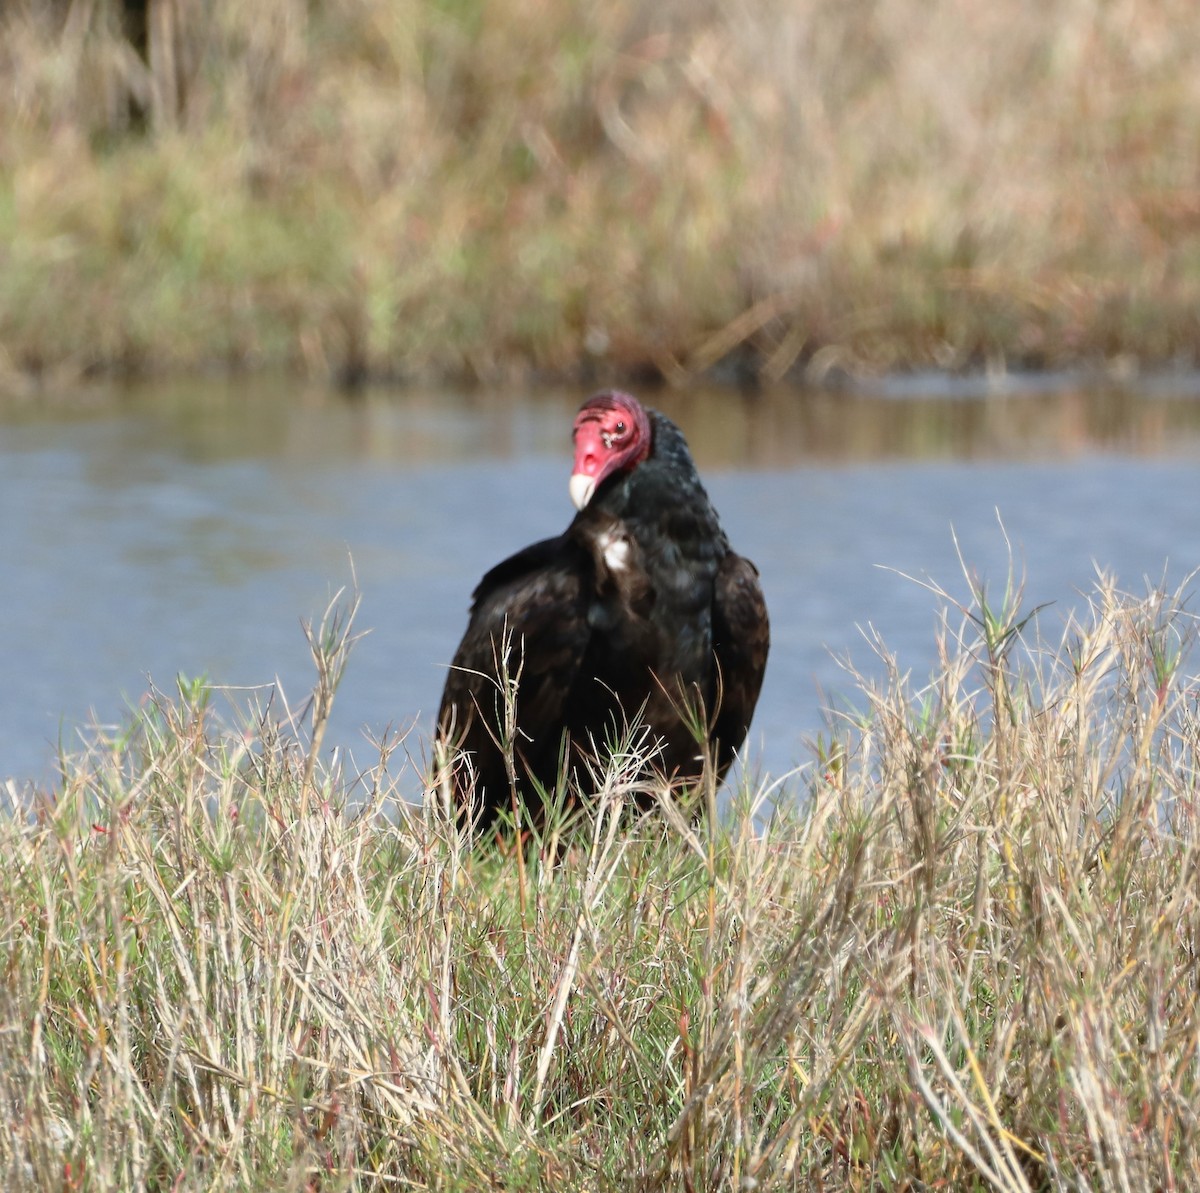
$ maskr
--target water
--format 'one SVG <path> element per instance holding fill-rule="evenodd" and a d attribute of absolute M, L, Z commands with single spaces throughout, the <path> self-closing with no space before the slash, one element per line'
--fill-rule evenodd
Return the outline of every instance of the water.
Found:
<path fill-rule="evenodd" d="M 371 393 L 353 402 L 298 386 L 258 381 L 152 386 L 132 393 L 66 396 L 51 409 L 0 408 L 0 777 L 47 780 L 58 744 L 75 748 L 90 721 L 112 725 L 155 684 L 170 691 L 179 672 L 239 689 L 278 683 L 292 704 L 301 704 L 313 677 L 300 620 L 318 618 L 332 594 L 355 578 L 363 596 L 358 625 L 371 631 L 354 652 L 327 743 L 370 763 L 372 739 L 389 727 L 414 727 L 407 748 L 420 758 L 475 582 L 500 557 L 567 524 L 570 423 L 580 392 L 532 397 Z M 1200 563 L 1200 400 L 1191 381 L 1128 392 L 1085 390 L 1063 383 L 1000 396 L 909 384 L 869 394 L 742 398 L 726 393 L 652 395 L 685 428 L 734 546 L 759 564 L 772 616 L 773 654 L 749 749 L 754 765 L 776 776 L 806 761 L 825 706 L 855 703 L 839 657 L 879 673 L 863 631 L 872 626 L 917 678 L 933 667 L 937 600 L 910 577 L 928 577 L 966 596 L 957 549 L 972 568 L 1002 587 L 1009 541 L 1027 576 L 1027 603 L 1056 602 L 1042 622 L 1053 630 L 1104 566 L 1135 592 L 1149 579 L 1177 585 Z"/>

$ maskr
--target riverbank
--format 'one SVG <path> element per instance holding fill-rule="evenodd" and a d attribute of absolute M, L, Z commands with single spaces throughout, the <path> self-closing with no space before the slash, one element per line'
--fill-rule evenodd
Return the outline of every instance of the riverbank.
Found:
<path fill-rule="evenodd" d="M 561 849 L 467 849 L 433 772 L 424 807 L 397 818 L 391 772 L 407 746 L 386 740 L 381 767 L 355 779 L 325 769 L 320 736 L 353 636 L 352 606 L 335 609 L 313 635 L 319 717 L 304 730 L 269 716 L 223 725 L 202 682 L 151 695 L 129 725 L 63 762 L 62 781 L 29 818 L 0 816 L 7 939 L 0 1086 L 11 1129 L 0 1136 L 5 1188 L 561 1188 L 626 1188 L 1193 1187 L 1200 1175 L 1196 1130 L 1197 773 L 1194 684 L 1184 666 L 1195 628 L 1177 593 L 1125 597 L 1103 582 L 1060 644 L 1040 642 L 1017 593 L 947 607 L 941 666 L 928 687 L 914 690 L 899 659 L 862 692 L 863 717 L 823 743 L 809 771 L 740 792 L 728 817 L 683 818 L 669 795 L 643 820 L 620 816 L 637 764 L 636 750 L 619 753 L 599 786 L 598 809 Z"/>
<path fill-rule="evenodd" d="M 1199 28 L 1173 0 L 1145 0 L 1097 9 L 1060 0 L 1014 8 L 904 1 L 660 7 L 615 0 L 592 6 L 365 0 L 345 9 L 281 0 L 270 5 L 60 2 L 5 11 L 0 67 L 0 377 L 8 387 L 91 374 L 277 368 L 341 380 L 694 379 L 778 382 L 915 369 L 1195 366 L 1200 342 Z"/>

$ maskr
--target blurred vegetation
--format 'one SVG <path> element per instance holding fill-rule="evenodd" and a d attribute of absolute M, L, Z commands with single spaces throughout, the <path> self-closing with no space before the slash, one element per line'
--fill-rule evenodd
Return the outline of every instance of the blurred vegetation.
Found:
<path fill-rule="evenodd" d="M 1196 362 L 1200 309 L 1200 37 L 1191 0 L 1012 0 L 1000 6 L 973 0 L 596 0 L 588 5 L 516 0 L 11 0 L 0 13 L 0 378 L 213 367 L 281 367 L 354 378 L 696 376 L 820 379 L 831 370 Z"/>

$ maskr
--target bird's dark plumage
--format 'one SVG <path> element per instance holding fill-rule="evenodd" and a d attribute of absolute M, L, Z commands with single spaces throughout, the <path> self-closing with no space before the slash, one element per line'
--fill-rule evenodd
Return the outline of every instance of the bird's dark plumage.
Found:
<path fill-rule="evenodd" d="M 708 499 L 681 431 L 661 413 L 644 409 L 632 396 L 609 391 L 585 402 L 575 422 L 575 466 L 569 489 L 579 511 L 563 535 L 529 546 L 488 571 L 474 591 L 470 620 L 446 682 L 438 722 L 439 736 L 462 753 L 455 781 L 460 806 L 481 805 L 485 822 L 512 804 L 512 784 L 501 744 L 511 730 L 517 792 L 536 816 L 538 800 L 530 778 L 552 790 L 565 758 L 569 765 L 592 753 L 639 714 L 660 747 L 654 764 L 668 776 L 694 780 L 702 772 L 701 749 L 679 709 L 698 700 L 709 720 L 711 747 L 722 778 L 745 738 L 762 683 L 769 645 L 768 618 L 756 568 L 732 551 Z M 507 644 L 509 673 L 517 681 L 514 714 L 505 725 L 501 662 Z"/>

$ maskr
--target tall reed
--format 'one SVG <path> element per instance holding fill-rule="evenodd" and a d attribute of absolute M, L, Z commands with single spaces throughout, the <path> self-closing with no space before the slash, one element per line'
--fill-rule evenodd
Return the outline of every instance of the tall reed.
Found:
<path fill-rule="evenodd" d="M 941 589 L 940 663 L 927 683 L 915 682 L 881 643 L 885 678 L 860 682 L 861 715 L 818 743 L 812 768 L 774 783 L 748 779 L 719 815 L 713 787 L 699 793 L 709 812 L 694 820 L 661 782 L 657 809 L 637 817 L 630 796 L 647 785 L 635 732 L 588 785 L 588 812 L 523 843 L 470 841 L 452 806 L 443 757 L 430 762 L 423 806 L 398 807 L 394 793 L 405 742 L 382 741 L 379 765 L 352 777 L 319 757 L 320 732 L 353 640 L 354 603 L 335 607 L 310 634 L 319 677 L 311 706 L 294 711 L 270 702 L 231 722 L 201 682 L 154 694 L 128 726 L 64 761 L 58 786 L 2 821 L 3 969 L 0 978 L 0 1176 L 6 1188 L 834 1188 L 1193 1188 L 1198 1181 L 1196 956 L 1200 941 L 1195 687 L 1188 670 L 1194 625 L 1181 593 L 1123 594 L 1105 577 L 1057 642 L 1043 639 L 1016 583 L 999 598 L 972 580 L 961 599 Z"/>
<path fill-rule="evenodd" d="M 987 5 L 976 0 L 764 0 L 757 4 L 431 0 L 148 1 L 23 0 L 0 12 L 0 370 L 66 376 L 79 370 L 284 365 L 320 375 L 416 377 L 653 372 L 679 383 L 705 372 L 776 379 L 918 365 L 947 367 L 1195 361 L 1200 240 L 1196 135 L 1200 123 L 1199 30 L 1187 0 L 1138 0 L 1095 6 L 1060 0 Z"/>

